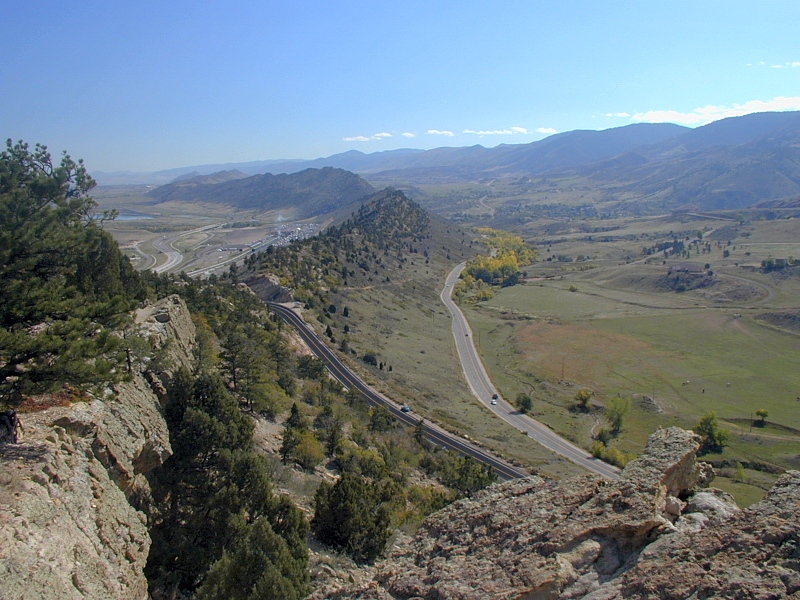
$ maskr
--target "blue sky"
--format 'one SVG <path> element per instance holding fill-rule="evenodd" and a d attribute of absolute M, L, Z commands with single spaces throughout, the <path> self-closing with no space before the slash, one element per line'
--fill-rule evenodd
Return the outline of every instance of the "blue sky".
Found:
<path fill-rule="evenodd" d="M 151 170 L 191 165 L 282 158 L 314 158 L 354 149 L 371 152 L 407 147 L 422 148 L 532 142 L 554 132 L 615 127 L 641 121 L 666 121 L 695 126 L 723 117 L 765 110 L 800 110 L 800 4 L 797 0 L 543 1 L 294 0 L 249 2 L 151 1 L 5 2 L 0 13 L 0 35 L 4 42 L 0 70 L 0 132 L 6 138 L 45 143 L 55 155 L 66 149 L 75 158 L 84 158 L 90 171 Z"/>

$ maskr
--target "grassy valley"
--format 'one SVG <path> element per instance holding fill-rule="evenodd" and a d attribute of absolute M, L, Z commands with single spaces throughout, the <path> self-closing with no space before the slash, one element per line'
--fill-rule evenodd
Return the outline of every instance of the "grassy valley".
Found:
<path fill-rule="evenodd" d="M 756 498 L 781 469 L 797 467 L 799 382 L 792 367 L 799 351 L 797 299 L 800 288 L 796 267 L 770 268 L 800 254 L 800 239 L 794 226 L 800 211 L 793 208 L 755 209 L 710 213 L 684 212 L 636 217 L 602 213 L 596 189 L 563 188 L 524 207 L 505 196 L 518 184 L 507 181 L 412 187 L 425 204 L 433 204 L 465 225 L 491 225 L 515 231 L 539 247 L 539 261 L 527 267 L 523 284 L 498 290 L 489 301 L 464 303 L 486 364 L 505 399 L 524 392 L 534 398 L 533 416 L 588 449 L 597 433 L 608 426 L 602 414 L 609 398 L 630 398 L 630 408 L 610 447 L 630 456 L 640 451 L 648 434 L 658 427 L 676 424 L 692 428 L 707 411 L 715 411 L 723 427 L 731 431 L 730 445 L 720 454 L 708 455 L 730 477 L 718 479 L 746 504 Z M 308 308 L 306 316 L 355 369 L 394 400 L 409 404 L 418 413 L 485 444 L 491 450 L 556 478 L 578 472 L 576 467 L 551 455 L 484 410 L 466 389 L 452 345 L 449 318 L 438 297 L 445 276 L 452 266 L 481 252 L 474 231 L 419 210 L 399 192 L 380 193 L 342 225 L 318 236 L 248 258 L 248 271 L 237 273 L 240 281 L 256 273 L 277 275 Z M 267 212 L 250 217 L 270 225 L 233 227 L 247 215 L 216 206 L 218 216 L 227 218 L 225 227 L 191 235 L 175 245 L 190 253 L 192 244 L 225 247 L 237 236 L 260 235 L 277 225 Z M 574 394 L 582 387 L 594 391 L 588 412 L 575 411 Z M 199 206 L 178 202 L 172 215 L 188 215 Z M 763 427 L 751 427 L 758 409 L 769 412 Z M 212 212 L 186 222 L 186 228 L 198 227 Z M 681 252 L 662 251 L 678 240 Z M 363 361 L 369 354 L 375 365 Z"/>
<path fill-rule="evenodd" d="M 491 375 L 508 399 L 525 392 L 534 398 L 533 415 L 585 447 L 604 426 L 603 409 L 613 397 L 630 398 L 630 408 L 621 431 L 611 444 L 625 453 L 638 453 L 647 437 L 658 426 L 678 425 L 691 429 L 708 411 L 714 411 L 731 434 L 729 448 L 706 456 L 731 477 L 719 480 L 747 503 L 759 495 L 756 488 L 766 487 L 778 471 L 798 467 L 797 447 L 800 442 L 800 377 L 794 367 L 800 357 L 797 300 L 800 283 L 800 265 L 774 268 L 800 253 L 800 238 L 793 218 L 768 219 L 764 213 L 688 215 L 610 220 L 602 233 L 595 230 L 598 221 L 565 220 L 539 223 L 527 232 L 539 243 L 541 261 L 528 267 L 525 284 L 498 290 L 490 300 L 472 304 L 468 313 Z M 691 249 L 688 256 L 649 252 L 656 245 L 679 238 Z M 587 412 L 576 410 L 575 392 L 583 387 L 595 392 Z M 754 412 L 764 408 L 769 415 L 762 424 Z M 734 473 L 738 462 L 744 467 L 744 476 Z M 703 241 L 689 245 L 687 238 L 696 240 L 700 231 Z"/>

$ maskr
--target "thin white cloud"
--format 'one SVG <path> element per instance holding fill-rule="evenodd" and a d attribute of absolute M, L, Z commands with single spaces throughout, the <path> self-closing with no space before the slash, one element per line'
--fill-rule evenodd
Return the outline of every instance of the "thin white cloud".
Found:
<path fill-rule="evenodd" d="M 557 129 L 551 128 L 545 128 L 541 127 L 536 129 L 537 133 L 545 134 L 549 135 L 558 133 Z"/>
<path fill-rule="evenodd" d="M 401 134 L 404 137 L 409 138 L 413 138 L 417 136 L 413 133 L 409 132 L 405 132 Z"/>
<path fill-rule="evenodd" d="M 619 112 L 615 113 L 607 113 L 603 116 L 608 117 L 627 118 L 631 116 L 629 113 L 625 112 Z"/>
<path fill-rule="evenodd" d="M 467 129 L 463 130 L 463 134 L 471 134 L 480 136 L 503 135 L 514 135 L 518 134 L 527 135 L 531 133 L 524 127 L 515 126 L 506 129 L 496 130 L 477 130 Z"/>
<path fill-rule="evenodd" d="M 768 101 L 755 100 L 746 102 L 742 104 L 735 104 L 731 107 L 710 105 L 703 107 L 697 108 L 690 112 L 683 112 L 672 110 L 653 110 L 634 114 L 632 120 L 640 122 L 653 122 L 657 123 L 668 122 L 684 125 L 704 125 L 724 118 L 740 116 L 758 112 L 787 111 L 800 110 L 800 97 L 777 97 Z"/>
<path fill-rule="evenodd" d="M 433 135 L 442 135 L 448 137 L 452 137 L 455 135 L 453 132 L 445 130 L 439 130 L 431 129 L 427 131 L 427 133 Z"/>
<path fill-rule="evenodd" d="M 780 69 L 785 67 L 794 68 L 800 67 L 800 61 L 788 61 L 784 63 L 767 63 L 763 61 L 756 64 L 773 69 Z M 747 63 L 746 66 L 754 66 L 755 63 Z"/>
<path fill-rule="evenodd" d="M 392 137 L 392 133 L 381 132 L 368 137 L 360 135 L 358 136 L 353 136 L 342 138 L 345 142 L 367 142 L 373 140 L 379 140 Z"/>
<path fill-rule="evenodd" d="M 469 134 L 474 134 L 479 136 L 494 135 L 510 135 L 515 133 L 509 129 L 501 130 L 475 130 L 465 129 L 462 133 Z"/>

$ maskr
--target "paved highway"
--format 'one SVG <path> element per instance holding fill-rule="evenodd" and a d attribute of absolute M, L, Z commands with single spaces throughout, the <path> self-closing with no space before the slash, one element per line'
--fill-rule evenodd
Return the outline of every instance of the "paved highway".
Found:
<path fill-rule="evenodd" d="M 199 232 L 221 227 L 224 223 L 218 223 L 183 232 L 177 235 L 169 237 L 164 236 L 160 239 L 153 241 L 154 248 L 167 256 L 167 261 L 163 264 L 153 269 L 156 273 L 161 273 L 168 272 L 175 269 L 183 261 L 183 256 L 181 252 L 175 249 L 172 245 L 177 239 Z"/>
<path fill-rule="evenodd" d="M 296 329 L 315 355 L 326 363 L 333 376 L 348 389 L 358 390 L 373 405 L 384 404 L 399 422 L 414 427 L 423 419 L 413 413 L 406 413 L 396 404 L 375 390 L 355 375 L 315 333 L 295 311 L 282 304 L 268 303 L 270 308 Z M 504 479 L 511 479 L 529 476 L 528 472 L 513 466 L 483 450 L 470 442 L 435 425 L 426 421 L 423 426 L 427 439 L 436 444 L 472 457 L 481 462 L 490 466 Z"/>
<path fill-rule="evenodd" d="M 168 240 L 165 236 L 160 239 L 153 241 L 153 247 L 158 251 L 166 255 L 166 262 L 154 268 L 153 271 L 160 274 L 169 271 L 181 263 L 182 259 L 182 254 L 171 246 L 173 239 Z"/>
<path fill-rule="evenodd" d="M 519 412 L 501 397 L 489 378 L 476 349 L 471 329 L 465 317 L 452 299 L 453 289 L 466 263 L 462 263 L 454 268 L 446 279 L 445 286 L 440 297 L 452 316 L 452 331 L 456 347 L 465 377 L 472 392 L 489 410 L 519 430 L 524 432 L 545 447 L 579 465 L 610 479 L 617 479 L 620 470 L 595 458 L 584 450 L 557 435 L 545 425 Z M 491 404 L 492 396 L 497 394 L 496 405 Z"/>

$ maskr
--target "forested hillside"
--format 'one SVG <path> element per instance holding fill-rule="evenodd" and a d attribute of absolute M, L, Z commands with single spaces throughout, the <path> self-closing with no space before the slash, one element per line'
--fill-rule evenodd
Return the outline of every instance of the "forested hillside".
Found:
<path fill-rule="evenodd" d="M 250 598 L 239 593 L 243 580 L 270 590 L 303 589 L 308 585 L 306 556 L 299 543 L 309 526 L 317 539 L 360 563 L 371 562 L 382 553 L 394 528 L 416 524 L 421 518 L 458 497 L 468 495 L 494 481 L 494 475 L 483 465 L 431 446 L 419 430 L 410 432 L 401 427 L 384 407 L 370 407 L 359 394 L 348 392 L 328 376 L 322 362 L 312 356 L 291 351 L 282 324 L 248 288 L 235 284 L 241 272 L 205 281 L 150 275 L 145 278 L 157 296 L 181 293 L 195 316 L 197 330 L 196 373 L 177 373 L 165 412 L 176 452 L 153 479 L 153 549 L 147 571 L 155 590 L 195 590 L 201 598 Z M 310 475 L 324 470 L 336 483 L 321 483 L 312 498 L 302 499 L 314 508 L 310 522 L 296 516 L 290 503 L 270 493 L 272 473 L 285 480 L 296 470 Z M 253 453 L 252 424 L 246 417 L 282 423 L 279 453 L 265 457 Z M 385 222 L 403 238 L 426 215 L 406 199 L 396 198 L 400 210 Z M 285 578 L 260 580 L 259 571 L 241 570 L 252 561 L 277 568 Z M 308 240 L 276 251 L 290 264 L 317 240 Z M 259 545 L 273 546 L 271 531 L 285 538 L 286 548 L 265 557 Z M 379 219 L 386 205 L 364 207 L 362 224 Z M 283 590 L 276 597 L 295 598 Z"/>
<path fill-rule="evenodd" d="M 278 276 L 282 284 L 294 290 L 295 297 L 313 309 L 322 308 L 320 315 L 337 313 L 329 310 L 332 297 L 348 294 L 348 290 L 389 286 L 397 293 L 402 293 L 404 283 L 419 278 L 420 269 L 441 258 L 454 262 L 468 253 L 471 243 L 463 231 L 454 229 L 452 234 L 442 220 L 432 216 L 400 191 L 387 189 L 372 196 L 340 226 L 331 227 L 316 237 L 300 241 L 286 247 L 271 247 L 248 260 L 247 271 L 239 276 L 245 280 L 263 272 Z"/>

